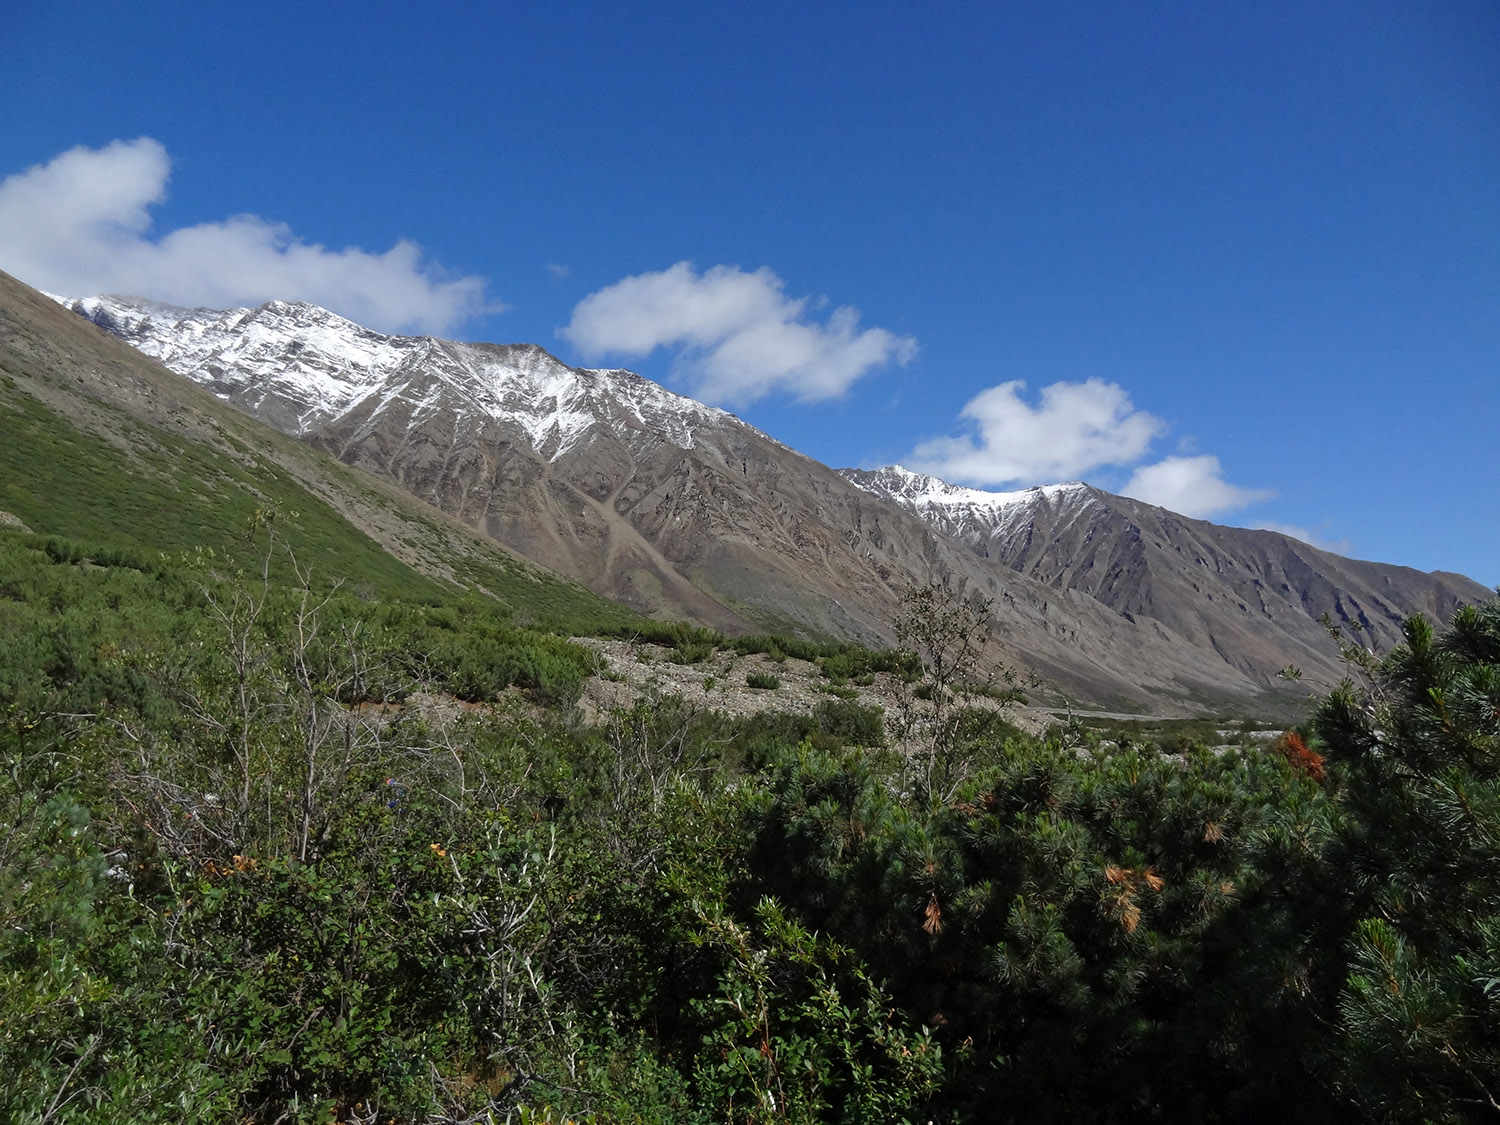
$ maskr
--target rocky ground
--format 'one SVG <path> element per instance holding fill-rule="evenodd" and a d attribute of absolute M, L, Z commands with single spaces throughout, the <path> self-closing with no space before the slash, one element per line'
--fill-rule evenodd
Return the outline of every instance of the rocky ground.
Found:
<path fill-rule="evenodd" d="M 836 696 L 825 689 L 832 686 L 815 663 L 788 657 L 778 662 L 763 654 L 746 655 L 721 648 L 704 660 L 693 664 L 674 664 L 668 658 L 674 650 L 648 643 L 603 638 L 575 637 L 573 641 L 597 653 L 606 664 L 602 672 L 589 680 L 580 706 L 590 720 L 618 707 L 627 707 L 643 693 L 678 694 L 699 705 L 736 716 L 765 711 L 803 713 Z M 890 715 L 899 711 L 902 690 L 895 677 L 878 673 L 870 685 L 846 685 L 856 702 L 867 707 L 880 707 Z M 1030 708 L 1011 706 L 1006 717 L 1024 730 L 1038 733 L 1054 720 L 1048 713 Z M 775 676 L 780 685 L 773 689 L 750 687 L 746 678 L 755 674 Z"/>

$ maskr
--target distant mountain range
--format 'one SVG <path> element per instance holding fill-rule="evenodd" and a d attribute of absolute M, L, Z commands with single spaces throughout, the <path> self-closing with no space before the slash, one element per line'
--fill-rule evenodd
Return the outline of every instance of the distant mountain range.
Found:
<path fill-rule="evenodd" d="M 1153 624 L 1253 678 L 1290 663 L 1328 672 L 1328 636 L 1320 621 L 1324 615 L 1343 626 L 1355 624 L 1380 648 L 1397 642 L 1396 624 L 1414 611 L 1444 620 L 1458 601 L 1483 600 L 1490 592 L 1467 577 L 1347 559 L 1275 532 L 1220 526 L 1077 483 L 1045 486 L 1016 492 L 992 493 L 959 487 L 893 466 L 874 472 L 844 470 L 853 483 L 898 503 L 982 558 L 1055 589 L 1086 594 L 1134 625 Z"/>
<path fill-rule="evenodd" d="M 379 335 L 312 305 L 274 301 L 253 310 L 186 310 L 131 297 L 54 298 L 167 367 L 316 449 L 387 480 L 524 556 L 640 611 L 740 631 L 779 631 L 887 643 L 897 599 L 910 584 L 938 579 L 994 598 L 1000 654 L 1037 670 L 1055 697 L 1106 707 L 1168 711 L 1283 705 L 1336 681 L 1342 672 L 1319 617 L 1359 623 L 1377 646 L 1394 643 L 1400 619 L 1417 610 L 1437 619 L 1489 592 L 1465 577 L 1345 559 L 1276 533 L 1216 526 L 1073 482 L 1011 493 L 980 492 L 898 469 L 833 471 L 722 411 L 695 402 L 628 371 L 573 369 L 534 345 L 495 345 Z M 1275 674 L 1290 663 L 1304 670 L 1305 683 L 1291 686 Z"/>

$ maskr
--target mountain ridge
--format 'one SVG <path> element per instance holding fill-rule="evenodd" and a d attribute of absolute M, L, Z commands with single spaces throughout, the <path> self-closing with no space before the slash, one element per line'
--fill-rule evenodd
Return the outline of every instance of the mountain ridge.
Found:
<path fill-rule="evenodd" d="M 1242 613 L 1301 621 L 1328 618 L 1339 626 L 1354 626 L 1384 646 L 1400 639 L 1392 627 L 1413 610 L 1444 620 L 1460 599 L 1486 597 L 1484 588 L 1463 576 L 1345 558 L 1277 531 L 1225 527 L 1078 483 L 1005 493 L 935 486 L 936 478 L 888 470 L 844 470 L 845 478 L 903 505 L 983 557 L 1056 588 L 1079 589 L 1129 619 L 1148 617 L 1199 643 L 1207 642 L 1227 661 L 1248 668 L 1273 658 L 1269 651 L 1254 659 L 1246 656 L 1267 647 L 1232 617 L 1220 623 L 1218 637 L 1202 627 L 1206 605 L 1226 598 Z M 1291 648 L 1307 649 L 1306 635 Z"/>
<path fill-rule="evenodd" d="M 422 503 L 391 483 L 356 471 L 273 429 L 0 271 L 0 417 L 8 445 L 0 457 L 10 467 L 0 483 L 0 506 L 16 513 L 35 533 L 151 550 L 207 549 L 221 552 L 244 547 L 244 528 L 238 517 L 263 506 L 305 507 L 304 518 L 282 528 L 289 541 L 306 545 L 301 563 L 326 574 L 332 562 L 319 553 L 335 545 L 340 564 L 376 552 L 386 561 L 361 566 L 424 597 L 428 581 L 446 589 L 474 589 L 510 606 L 523 618 L 616 617 L 622 625 L 639 619 L 583 588 L 540 570 L 508 549 Z M 163 514 L 153 506 L 144 513 L 174 529 L 197 523 L 188 536 L 157 542 L 150 522 L 136 522 L 132 492 L 152 495 L 151 505 L 179 505 L 184 512 Z M 42 479 L 25 490 L 24 462 L 37 466 L 44 438 L 57 450 Z"/>
<path fill-rule="evenodd" d="M 886 644 L 902 590 L 933 579 L 994 599 L 1000 655 L 1035 668 L 1067 697 L 1130 707 L 1208 707 L 1219 701 L 1291 698 L 1274 673 L 1291 662 L 1307 668 L 1312 684 L 1331 685 L 1342 672 L 1317 616 L 1361 623 L 1376 644 L 1393 643 L 1401 618 L 1416 610 L 1444 618 L 1458 602 L 1485 596 L 1478 583 L 1335 557 L 1276 533 L 1222 528 L 1074 483 L 995 495 L 887 469 L 885 477 L 828 469 L 731 415 L 685 398 L 629 372 L 571 368 L 535 345 L 462 344 L 429 337 L 385 337 L 311 306 L 272 301 L 254 310 L 186 310 L 117 298 L 58 299 L 222 397 L 341 460 L 389 480 L 518 552 L 648 614 L 681 617 L 732 631 L 788 631 Z"/>
<path fill-rule="evenodd" d="M 609 399 L 635 410 L 638 425 L 646 419 L 667 441 L 690 448 L 693 422 L 704 424 L 734 416 L 676 393 L 625 369 L 581 369 L 569 367 L 536 344 L 459 343 L 428 335 L 392 336 L 374 332 L 325 309 L 303 302 L 269 301 L 257 307 L 228 310 L 188 309 L 134 297 L 69 298 L 49 296 L 173 369 L 185 368 L 202 373 L 196 380 L 220 396 L 277 421 L 278 428 L 299 434 L 336 423 L 373 393 L 391 390 L 392 373 L 410 372 L 439 377 L 475 407 L 523 426 L 536 449 L 555 461 L 600 421 L 596 405 Z M 290 356 L 276 354 L 290 332 L 297 335 L 296 353 Z M 267 360 L 278 363 L 278 377 L 265 379 Z"/>

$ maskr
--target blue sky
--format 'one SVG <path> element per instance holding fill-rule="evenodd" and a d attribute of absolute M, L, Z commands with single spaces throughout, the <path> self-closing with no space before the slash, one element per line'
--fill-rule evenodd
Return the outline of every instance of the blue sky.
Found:
<path fill-rule="evenodd" d="M 314 300 L 378 328 L 543 344 L 570 362 L 625 366 L 725 405 L 781 440 L 833 465 L 906 464 L 995 489 L 1075 477 L 1229 523 L 1289 527 L 1347 554 L 1500 581 L 1500 6 L 1488 2 L 1360 3 L 845 5 L 338 5 L 12 4 L 0 9 L 0 268 L 50 289 L 131 291 L 180 303 L 249 304 L 274 296 Z"/>

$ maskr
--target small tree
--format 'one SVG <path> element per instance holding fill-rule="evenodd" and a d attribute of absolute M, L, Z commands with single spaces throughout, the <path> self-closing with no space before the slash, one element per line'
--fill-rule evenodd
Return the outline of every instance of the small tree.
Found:
<path fill-rule="evenodd" d="M 410 732 L 398 721 L 362 715 L 357 705 L 389 678 L 376 662 L 358 621 L 334 623 L 330 606 L 340 582 L 321 592 L 274 527 L 275 513 L 257 510 L 247 529 L 247 540 L 265 539 L 257 574 L 206 572 L 200 590 L 208 623 L 182 656 L 164 661 L 160 676 L 187 720 L 169 737 L 140 723 L 118 723 L 133 752 L 117 758 L 115 781 L 140 825 L 168 855 L 223 862 L 236 855 L 291 856 L 300 862 L 313 862 L 330 837 L 334 814 L 352 777 L 413 756 L 399 738 Z M 273 562 L 284 549 L 293 585 L 285 589 L 272 580 Z"/>
<path fill-rule="evenodd" d="M 1024 700 L 1024 689 L 1034 681 L 1019 669 L 1000 660 L 985 658 L 992 636 L 994 599 L 954 589 L 943 581 L 910 586 L 903 595 L 894 627 L 899 641 L 914 651 L 922 669 L 916 682 L 903 682 L 896 707 L 898 731 L 913 757 L 919 787 L 930 800 L 948 801 L 966 778 L 974 758 L 1008 706 Z"/>

